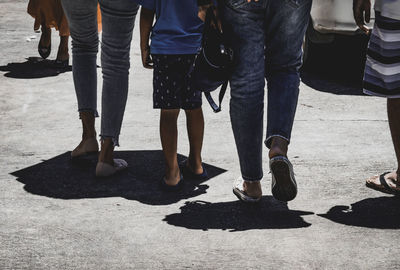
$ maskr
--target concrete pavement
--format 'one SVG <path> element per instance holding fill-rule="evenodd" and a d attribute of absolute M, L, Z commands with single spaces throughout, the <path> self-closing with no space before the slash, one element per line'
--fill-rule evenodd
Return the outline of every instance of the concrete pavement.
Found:
<path fill-rule="evenodd" d="M 132 62 L 130 92 L 117 156 L 127 159 L 130 165 L 129 170 L 107 181 L 98 181 L 93 177 L 95 161 L 89 159 L 76 165 L 68 160 L 69 151 L 80 141 L 80 124 L 76 111 L 76 103 L 71 72 L 60 73 L 41 67 L 43 74 L 26 62 L 25 58 L 38 56 L 36 50 L 40 34 L 33 33 L 33 20 L 26 13 L 26 1 L 2 0 L 0 6 L 0 269 L 377 269 L 400 269 L 400 261 L 397 251 L 400 238 L 400 200 L 368 189 L 364 185 L 364 180 L 371 175 L 394 169 L 395 158 L 388 128 L 384 99 L 355 95 L 358 90 L 312 77 L 302 87 L 289 156 L 293 162 L 299 186 L 299 196 L 287 204 L 275 201 L 271 196 L 266 150 L 263 186 L 264 198 L 259 206 L 248 206 L 238 202 L 231 190 L 232 181 L 239 175 L 239 165 L 230 125 L 228 109 L 229 93 L 223 104 L 223 112 L 215 115 L 205 102 L 203 107 L 206 123 L 203 157 L 213 177 L 206 182 L 189 184 L 184 191 L 176 196 L 160 192 L 156 184 L 164 171 L 158 132 L 158 111 L 152 109 L 152 73 L 141 68 L 138 34 L 136 30 L 131 53 Z M 188 148 L 184 115 L 180 119 L 179 153 L 187 156 Z M 53 31 L 53 51 L 50 58 L 54 59 L 58 41 Z M 99 86 L 101 81 L 99 68 Z"/>

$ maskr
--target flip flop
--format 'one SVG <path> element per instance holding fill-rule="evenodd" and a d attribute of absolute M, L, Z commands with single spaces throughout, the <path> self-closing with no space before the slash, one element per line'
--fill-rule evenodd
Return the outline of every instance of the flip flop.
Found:
<path fill-rule="evenodd" d="M 243 185 L 244 181 L 242 177 L 239 177 L 234 183 L 233 188 L 233 192 L 237 197 L 240 201 L 247 203 L 256 203 L 260 201 L 262 197 L 263 196 L 258 197 L 254 197 L 247 195 L 243 188 Z"/>
<path fill-rule="evenodd" d="M 370 182 L 366 182 L 366 186 L 369 188 L 385 193 L 390 194 L 397 196 L 400 196 L 400 190 L 392 189 L 394 188 L 390 187 L 385 178 L 386 175 L 390 173 L 391 172 L 386 172 L 382 174 L 379 177 L 380 182 L 383 188 L 380 188 L 374 184 L 368 183 Z M 395 184 L 398 186 L 399 186 L 399 184 Z"/>
<path fill-rule="evenodd" d="M 125 160 L 121 159 L 114 159 L 114 165 L 111 165 L 107 163 L 103 162 L 98 162 L 96 168 L 96 176 L 99 177 L 108 177 L 113 175 L 127 168 L 128 167 L 128 163 Z"/>
<path fill-rule="evenodd" d="M 179 163 L 179 167 L 181 170 L 184 178 L 188 180 L 202 181 L 210 179 L 207 172 L 203 165 L 202 164 L 203 172 L 200 174 L 195 174 L 187 165 L 187 159 L 186 159 Z"/>
<path fill-rule="evenodd" d="M 272 176 L 272 193 L 275 199 L 286 202 L 292 200 L 296 197 L 297 193 L 297 183 L 296 183 L 292 165 L 290 161 L 284 156 L 277 156 L 270 159 L 270 163 L 269 163 Z"/>
<path fill-rule="evenodd" d="M 166 184 L 165 179 L 165 177 L 163 177 L 160 181 L 160 186 L 163 191 L 170 192 L 176 192 L 182 190 L 184 186 L 184 179 L 182 175 L 181 174 L 178 184 L 177 184 L 173 186 Z"/>

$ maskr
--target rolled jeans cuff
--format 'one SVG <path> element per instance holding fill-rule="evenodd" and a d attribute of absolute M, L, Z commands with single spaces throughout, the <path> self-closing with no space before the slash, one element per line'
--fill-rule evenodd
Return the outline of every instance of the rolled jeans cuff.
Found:
<path fill-rule="evenodd" d="M 290 144 L 290 138 L 288 138 L 284 136 L 277 134 L 273 135 L 268 136 L 264 142 L 265 146 L 270 149 L 271 148 L 272 140 L 275 137 L 279 137 L 285 140 Z"/>
<path fill-rule="evenodd" d="M 254 182 L 261 181 L 263 177 L 263 175 L 259 176 L 261 177 L 253 178 L 255 177 L 250 178 L 243 175 L 242 176 L 243 180 L 250 182 Z"/>
<path fill-rule="evenodd" d="M 118 135 L 117 137 L 102 135 L 99 135 L 100 139 L 100 140 L 102 143 L 105 139 L 110 138 L 112 139 L 113 145 L 114 147 L 118 147 L 120 146 L 119 143 L 119 139 Z"/>
<path fill-rule="evenodd" d="M 93 112 L 94 116 L 95 117 L 99 117 L 98 111 L 97 110 L 89 109 L 79 109 L 78 111 L 79 113 L 84 112 Z M 81 118 L 79 115 L 79 119 L 81 119 Z"/>

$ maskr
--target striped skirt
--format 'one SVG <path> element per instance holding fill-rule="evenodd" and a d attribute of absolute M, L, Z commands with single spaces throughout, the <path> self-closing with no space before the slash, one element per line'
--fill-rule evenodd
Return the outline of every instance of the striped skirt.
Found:
<path fill-rule="evenodd" d="M 381 16 L 379 12 L 375 12 L 375 24 L 373 29 L 368 47 L 366 64 L 363 85 L 365 94 L 390 98 L 400 98 L 400 21 Z"/>

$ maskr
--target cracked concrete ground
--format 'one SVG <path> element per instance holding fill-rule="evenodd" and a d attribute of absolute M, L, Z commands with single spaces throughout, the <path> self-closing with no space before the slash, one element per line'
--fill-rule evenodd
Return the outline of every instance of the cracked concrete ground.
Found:
<path fill-rule="evenodd" d="M 69 162 L 69 152 L 80 140 L 80 124 L 76 111 L 76 102 L 71 72 L 60 73 L 27 63 L 25 57 L 37 57 L 37 46 L 40 35 L 33 32 L 33 19 L 26 14 L 27 1 L 15 0 L 0 0 L 0 7 L 0 269 L 378 269 L 400 269 L 400 259 L 396 254 L 400 237 L 400 200 L 366 188 L 363 181 L 371 175 L 394 169 L 396 163 L 387 123 L 385 99 L 347 94 L 345 86 L 321 82 L 302 86 L 289 156 L 293 162 L 299 186 L 299 195 L 295 200 L 286 204 L 275 201 L 271 196 L 266 151 L 264 151 L 265 176 L 262 182 L 264 197 L 259 206 L 249 207 L 237 201 L 231 190 L 232 181 L 239 175 L 239 165 L 229 120 L 228 106 L 229 94 L 225 99 L 222 113 L 215 115 L 207 105 L 203 106 L 206 122 L 203 157 L 213 178 L 201 183 L 190 183 L 183 192 L 177 195 L 164 194 L 158 190 L 157 182 L 162 175 L 163 165 L 158 134 L 158 111 L 152 109 L 152 73 L 141 67 L 138 34 L 136 28 L 131 54 L 130 92 L 117 155 L 126 159 L 130 165 L 129 170 L 107 181 L 99 181 L 93 178 L 95 159 L 76 164 Z M 179 154 L 188 155 L 188 144 L 183 114 L 180 118 Z M 53 51 L 50 58 L 54 59 L 58 40 L 53 31 Z"/>

